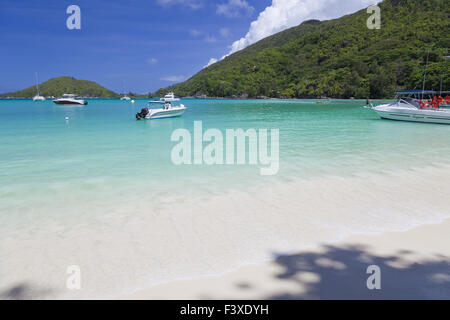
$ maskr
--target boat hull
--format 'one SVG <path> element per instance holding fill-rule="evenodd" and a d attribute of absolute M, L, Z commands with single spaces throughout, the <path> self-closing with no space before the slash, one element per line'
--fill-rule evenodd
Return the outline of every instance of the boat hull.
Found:
<path fill-rule="evenodd" d="M 78 101 L 59 100 L 58 100 L 53 100 L 54 103 L 60 105 L 87 105 L 88 103 L 88 102 L 84 100 Z"/>
<path fill-rule="evenodd" d="M 176 108 L 178 109 L 168 110 L 164 110 L 153 112 L 150 114 L 149 114 L 147 118 L 150 119 L 159 119 L 168 118 L 179 117 L 183 115 L 186 109 L 187 108 Z"/>
<path fill-rule="evenodd" d="M 383 119 L 402 121 L 415 122 L 427 123 L 444 124 L 450 124 L 450 112 L 446 110 L 410 110 L 391 108 L 382 108 L 376 107 L 372 109 Z"/>

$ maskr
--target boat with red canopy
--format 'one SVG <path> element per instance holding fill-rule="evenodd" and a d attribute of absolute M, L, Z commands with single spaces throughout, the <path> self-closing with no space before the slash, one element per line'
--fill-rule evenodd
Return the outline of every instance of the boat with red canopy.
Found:
<path fill-rule="evenodd" d="M 365 106 L 373 110 L 383 119 L 417 122 L 445 124 L 450 124 L 450 108 L 446 108 L 450 105 L 450 91 L 435 91 L 413 90 L 407 90 L 403 91 L 397 91 L 396 102 L 374 106 L 368 102 L 368 106 Z"/>

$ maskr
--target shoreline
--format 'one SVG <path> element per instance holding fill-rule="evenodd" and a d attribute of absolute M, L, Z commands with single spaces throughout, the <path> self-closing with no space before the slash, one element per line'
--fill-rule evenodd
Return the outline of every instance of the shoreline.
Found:
<path fill-rule="evenodd" d="M 117 297 L 122 300 L 185 299 L 191 300 L 206 299 L 237 299 L 241 300 L 266 299 L 450 299 L 450 244 L 447 239 L 450 232 L 450 218 L 438 224 L 424 224 L 405 231 L 384 232 L 376 234 L 359 234 L 350 236 L 338 241 L 317 244 L 305 249 L 282 255 L 273 260 L 259 264 L 247 264 L 225 273 L 217 275 L 209 275 L 166 282 Z M 366 268 L 371 265 L 379 265 L 381 272 L 381 290 L 367 290 L 366 282 L 369 275 Z"/>
<path fill-rule="evenodd" d="M 346 177 L 328 176 L 290 182 L 280 181 L 264 188 L 255 187 L 244 193 L 237 191 L 217 194 L 206 199 L 189 196 L 190 201 L 172 198 L 168 203 L 150 209 L 146 206 L 120 206 L 97 222 L 91 212 L 79 217 L 80 206 L 72 215 L 66 211 L 65 220 L 58 222 L 72 227 L 63 229 L 53 223 L 48 227 L 33 230 L 32 236 L 22 242 L 20 250 L 5 251 L 4 255 L 8 258 L 10 274 L 16 277 L 5 288 L 25 283 L 27 290 L 23 297 L 37 299 L 203 299 L 284 299 L 278 291 L 287 286 L 294 298 L 316 299 L 312 293 L 304 297 L 295 291 L 299 285 L 296 279 L 279 280 L 283 273 L 283 265 L 291 265 L 296 256 L 325 260 L 330 258 L 319 253 L 331 247 L 334 254 L 353 257 L 357 255 L 369 256 L 376 260 L 381 258 L 363 250 L 347 248 L 343 245 L 349 239 L 358 239 L 350 245 L 360 246 L 366 243 L 361 238 L 383 239 L 389 233 L 410 234 L 413 230 L 429 225 L 436 228 L 420 238 L 426 238 L 439 233 L 441 221 L 445 226 L 443 235 L 437 243 L 446 243 L 450 229 L 447 198 L 445 194 L 448 178 L 448 166 L 433 166 L 425 168 Z M 83 268 L 83 291 L 69 291 L 59 288 L 57 283 L 65 283 L 65 273 L 56 273 L 67 268 L 67 261 L 74 261 Z M 52 243 L 52 255 L 59 258 L 50 264 L 47 257 L 33 255 L 44 243 Z M 33 264 L 40 267 L 34 273 L 21 269 L 22 258 L 13 253 L 18 252 L 33 259 Z M 4 231 L 6 248 L 16 248 L 17 235 Z M 356 271 L 359 281 L 367 276 L 359 264 Z M 35 274 L 58 275 L 40 282 Z M 438 251 L 449 260 L 448 245 Z M 436 191 L 424 197 L 422 190 L 431 189 L 431 185 Z M 212 208 L 219 208 L 222 214 L 210 215 Z M 354 265 L 354 259 L 349 262 L 339 261 L 340 265 Z M 450 270 L 449 262 L 438 271 Z M 70 217 L 75 218 L 83 223 L 72 224 Z M 325 276 L 333 275 L 333 270 L 324 270 Z M 128 198 L 127 203 L 138 203 L 134 198 Z M 414 236 L 406 236 L 413 239 L 406 244 L 414 243 Z M 165 246 L 161 246 L 161 238 L 165 238 Z M 438 246 L 428 241 L 430 248 Z M 73 207 L 65 201 L 64 207 Z M 89 252 L 82 248 L 93 248 Z M 334 293 L 330 287 L 326 292 Z M 391 255 L 399 255 L 394 250 Z M 212 286 L 218 289 L 211 292 Z"/>
<path fill-rule="evenodd" d="M 174 122 L 157 122 L 143 126 L 123 119 L 134 112 L 119 101 L 104 100 L 115 110 L 99 120 L 101 102 L 96 108 L 72 111 L 71 119 L 80 120 L 69 123 L 60 121 L 67 111 L 48 108 L 35 108 L 32 102 L 23 103 L 24 109 L 14 110 L 15 104 L 5 103 L 3 120 L 9 134 L 3 137 L 5 143 L 3 168 L 7 174 L 1 193 L 5 199 L 2 207 L 5 214 L 0 225 L 4 238 L 1 292 L 23 292 L 22 297 L 67 299 L 112 298 L 179 279 L 209 275 L 221 277 L 244 265 L 271 264 L 266 261 L 322 243 L 330 243 L 356 233 L 364 234 L 408 229 L 427 223 L 438 223 L 450 217 L 447 192 L 450 172 L 447 162 L 450 150 L 445 138 L 449 127 L 400 125 L 379 121 L 345 100 L 336 120 L 331 109 L 324 113 L 309 107 L 301 111 L 295 106 L 283 109 L 284 114 L 274 118 L 271 111 L 280 108 L 269 106 L 260 112 L 245 112 L 239 117 L 229 117 L 229 110 L 218 103 L 190 102 L 195 110 L 190 118 Z M 189 128 L 197 115 L 202 115 L 202 121 L 223 131 L 250 123 L 256 127 L 279 127 L 285 130 L 281 154 L 282 171 L 275 177 L 260 177 L 256 167 L 201 166 L 175 167 L 168 159 L 172 146 L 166 142 L 174 128 Z M 66 290 L 68 265 L 81 266 L 83 290 Z M 252 102 L 231 103 L 223 104 L 239 111 L 242 103 L 253 111 Z M 17 143 L 9 143 L 11 135 L 16 135 Z M 66 156 L 54 156 L 54 152 L 63 152 Z M 68 166 L 77 167 L 76 171 L 67 170 Z M 64 143 L 69 138 L 74 144 Z M 275 294 L 260 295 L 267 298 Z"/>
<path fill-rule="evenodd" d="M 353 98 L 355 99 L 347 98 L 260 98 L 256 97 L 252 98 L 244 98 L 222 97 L 208 97 L 204 98 L 188 97 L 182 97 L 179 99 L 190 100 L 235 100 L 239 101 L 260 100 L 286 101 L 298 101 L 309 100 L 314 101 L 321 100 L 334 100 L 357 101 L 365 101 L 367 98 Z M 114 98 L 112 97 L 87 97 L 81 96 L 78 98 L 97 100 L 120 100 L 121 97 Z M 0 97 L 0 100 L 32 100 L 34 97 Z M 130 97 L 131 99 L 138 100 L 142 100 L 157 99 L 154 97 Z M 392 100 L 395 98 L 391 97 L 392 98 L 370 98 L 370 100 Z M 55 99 L 56 97 L 52 98 L 46 97 L 47 100 L 51 99 Z"/>

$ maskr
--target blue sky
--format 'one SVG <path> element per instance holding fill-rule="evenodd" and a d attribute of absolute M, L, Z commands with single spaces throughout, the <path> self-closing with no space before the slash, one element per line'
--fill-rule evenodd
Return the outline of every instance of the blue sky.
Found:
<path fill-rule="evenodd" d="M 166 86 L 195 74 L 214 56 L 221 56 L 227 53 L 232 42 L 246 33 L 250 23 L 271 1 L 267 0 L 252 1 L 251 7 L 255 9 L 235 8 L 231 11 L 220 11 L 217 6 L 228 1 L 135 0 L 117 1 L 79 0 L 65 1 L 57 0 L 33 1 L 1 0 L 0 7 L 0 92 L 22 89 L 34 84 L 34 71 L 38 72 L 40 82 L 62 75 L 72 76 L 78 79 L 93 80 L 110 89 L 120 92 L 124 80 L 126 89 L 134 92 L 145 93 Z M 66 19 L 70 16 L 65 11 L 70 4 L 77 4 L 81 10 L 81 30 L 69 30 L 66 26 Z"/>
<path fill-rule="evenodd" d="M 219 60 L 225 55 L 239 50 L 267 36 L 299 24 L 306 19 L 330 19 L 354 12 L 378 1 L 375 0 L 185 0 L 39 0 L 0 0 L 0 93 L 22 89 L 34 84 L 34 73 L 38 72 L 40 82 L 63 75 L 94 81 L 117 92 L 122 92 L 122 81 L 127 92 L 148 93 L 186 79 L 198 72 L 211 61 Z M 81 30 L 69 30 L 66 26 L 68 15 L 65 9 L 74 4 L 81 8 Z"/>

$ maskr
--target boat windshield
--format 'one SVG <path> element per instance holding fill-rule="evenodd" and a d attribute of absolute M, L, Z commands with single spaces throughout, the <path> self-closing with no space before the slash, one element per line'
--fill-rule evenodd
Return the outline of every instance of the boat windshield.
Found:
<path fill-rule="evenodd" d="M 399 98 L 400 101 L 403 101 L 415 107 L 419 108 L 420 106 L 420 104 L 418 100 L 414 98 L 410 97 L 405 97 L 403 98 Z"/>
<path fill-rule="evenodd" d="M 450 98 L 447 94 L 444 98 L 443 96 L 449 92 L 447 91 L 432 91 L 412 90 L 404 91 L 397 91 L 397 103 L 403 103 L 413 107 L 421 109 L 424 108 L 431 108 L 429 107 L 437 108 L 449 105 Z"/>
<path fill-rule="evenodd" d="M 160 108 L 161 107 L 163 106 L 165 102 L 161 101 L 149 101 L 148 104 L 149 108 L 151 106 Z"/>

